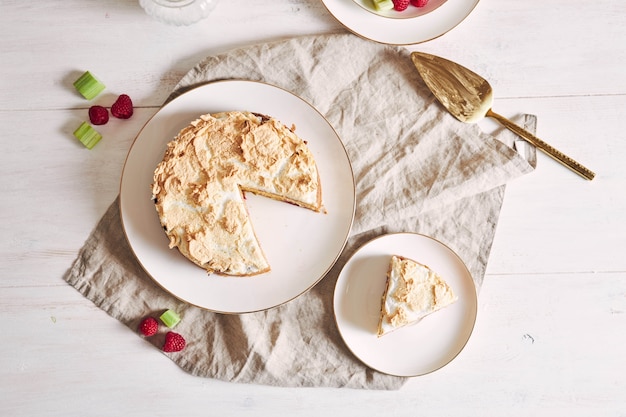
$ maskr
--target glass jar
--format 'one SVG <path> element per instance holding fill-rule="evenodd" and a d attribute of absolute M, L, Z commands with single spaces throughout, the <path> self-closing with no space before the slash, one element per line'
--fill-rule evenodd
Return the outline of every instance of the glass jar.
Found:
<path fill-rule="evenodd" d="M 140 5 L 148 15 L 159 21 L 164 23 L 178 26 L 189 25 L 206 18 L 215 7 L 218 0 L 139 0 Z"/>

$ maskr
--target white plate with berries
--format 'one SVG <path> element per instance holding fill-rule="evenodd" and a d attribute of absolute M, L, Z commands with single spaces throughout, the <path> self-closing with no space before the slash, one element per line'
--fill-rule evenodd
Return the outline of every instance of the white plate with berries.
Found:
<path fill-rule="evenodd" d="M 411 45 L 434 39 L 446 33 L 458 25 L 473 11 L 479 0 L 409 0 L 407 5 L 403 5 L 404 10 L 400 11 L 389 8 L 389 1 L 392 5 L 395 0 L 321 0 L 331 14 L 350 31 L 366 39 L 381 43 L 399 45 Z"/>

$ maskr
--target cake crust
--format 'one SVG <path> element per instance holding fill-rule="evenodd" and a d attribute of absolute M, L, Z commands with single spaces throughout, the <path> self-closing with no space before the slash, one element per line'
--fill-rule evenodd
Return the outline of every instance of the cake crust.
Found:
<path fill-rule="evenodd" d="M 294 133 L 295 127 L 289 128 L 274 118 L 249 112 L 233 111 L 202 115 L 182 130 L 167 146 L 163 159 L 155 169 L 152 192 L 159 219 L 170 241 L 169 248 L 177 248 L 187 258 L 210 273 L 237 276 L 250 276 L 268 272 L 270 267 L 256 236 L 246 208 L 244 192 L 249 192 L 300 206 L 318 212 L 323 211 L 320 177 L 312 154 L 305 141 Z"/>

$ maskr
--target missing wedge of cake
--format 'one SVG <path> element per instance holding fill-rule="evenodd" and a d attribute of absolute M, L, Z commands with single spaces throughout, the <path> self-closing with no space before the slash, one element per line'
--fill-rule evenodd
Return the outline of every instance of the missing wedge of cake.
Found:
<path fill-rule="evenodd" d="M 294 133 L 295 127 L 289 128 L 272 117 L 244 111 L 232 111 L 203 115 L 182 130 L 167 146 L 163 159 L 155 169 L 152 187 L 153 198 L 160 221 L 170 241 L 169 248 L 177 248 L 187 258 L 210 273 L 234 276 L 251 276 L 270 271 L 270 265 L 255 234 L 245 203 L 244 191 L 296 205 L 317 212 L 323 212 L 321 183 L 314 157 L 304 140 Z"/>
<path fill-rule="evenodd" d="M 439 275 L 427 266 L 410 259 L 396 255 L 392 255 L 388 268 L 386 285 L 381 302 L 381 312 L 378 327 L 377 336 L 380 337 L 392 331 L 405 326 L 416 323 L 428 315 L 450 305 L 456 301 L 457 297 L 448 283 Z"/>

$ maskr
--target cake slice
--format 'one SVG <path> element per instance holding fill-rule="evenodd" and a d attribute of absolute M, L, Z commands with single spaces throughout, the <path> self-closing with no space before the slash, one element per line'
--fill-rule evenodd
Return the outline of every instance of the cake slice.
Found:
<path fill-rule="evenodd" d="M 386 287 L 382 297 L 381 306 L 381 313 L 378 326 L 378 338 L 394 330 L 417 322 L 426 316 L 455 302 L 457 298 L 449 284 L 439 275 L 427 266 L 410 259 L 393 254 L 388 269 Z"/>

